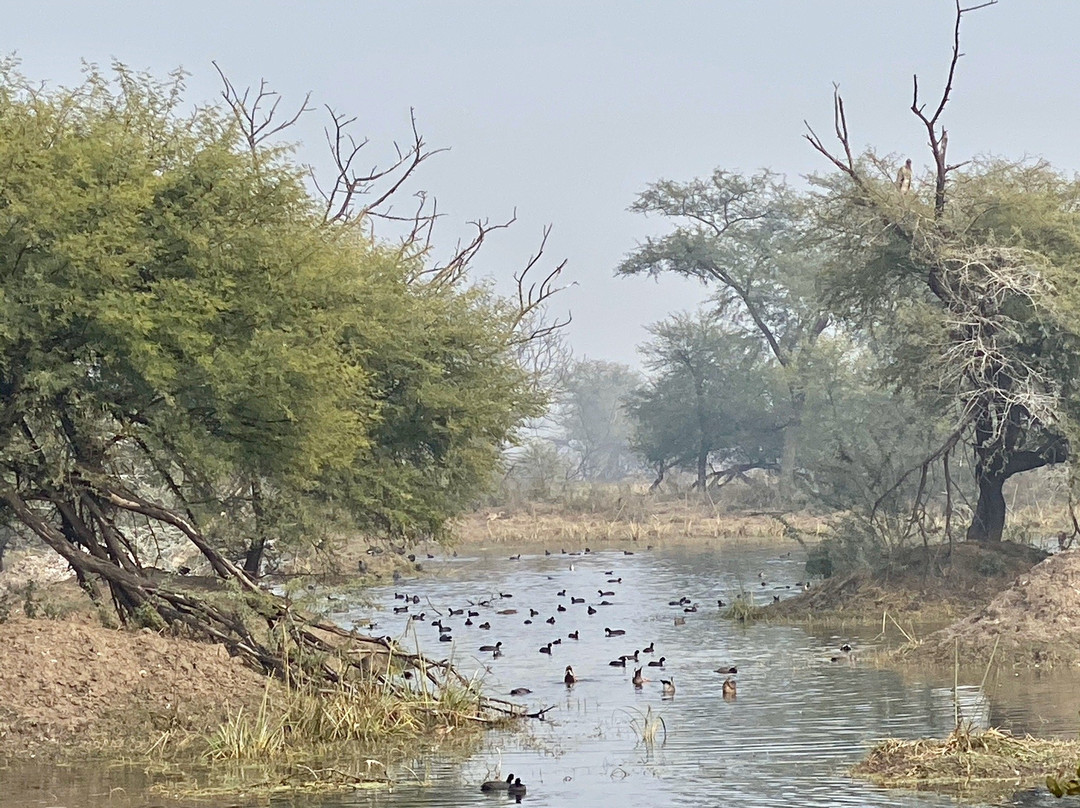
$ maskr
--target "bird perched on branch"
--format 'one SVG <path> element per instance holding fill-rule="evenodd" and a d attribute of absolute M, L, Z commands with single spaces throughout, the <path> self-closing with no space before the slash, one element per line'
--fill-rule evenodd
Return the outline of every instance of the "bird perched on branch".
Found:
<path fill-rule="evenodd" d="M 910 158 L 906 160 L 905 165 L 900 168 L 897 175 L 895 183 L 901 194 L 906 194 L 910 192 L 912 179 L 912 161 Z"/>

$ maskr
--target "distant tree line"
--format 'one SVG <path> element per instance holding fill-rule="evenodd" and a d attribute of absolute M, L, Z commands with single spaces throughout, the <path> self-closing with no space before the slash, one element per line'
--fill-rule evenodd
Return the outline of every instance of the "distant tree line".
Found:
<path fill-rule="evenodd" d="M 1001 541 L 1006 523 L 1005 483 L 1016 475 L 1073 460 L 1071 446 L 1080 410 L 1080 319 L 1080 181 L 1037 159 L 977 158 L 951 162 L 943 120 L 958 62 L 961 7 L 957 7 L 953 56 L 945 86 L 934 104 L 924 102 L 916 79 L 911 112 L 929 140 L 928 169 L 922 172 L 910 159 L 853 150 L 843 99 L 834 96 L 833 146 L 811 129 L 805 137 L 833 169 L 797 189 L 768 170 L 748 175 L 718 169 L 710 177 L 684 182 L 660 180 L 642 191 L 631 210 L 667 220 L 671 230 L 636 247 L 617 268 L 619 275 L 679 276 L 698 280 L 711 291 L 710 303 L 698 313 L 676 314 L 650 328 L 651 338 L 641 348 L 646 375 L 644 383 L 623 393 L 627 445 L 653 473 L 654 487 L 673 469 L 690 472 L 699 490 L 759 469 L 775 478 L 783 499 L 815 502 L 848 513 L 864 533 L 886 542 L 922 538 L 938 530 L 983 542 Z"/>

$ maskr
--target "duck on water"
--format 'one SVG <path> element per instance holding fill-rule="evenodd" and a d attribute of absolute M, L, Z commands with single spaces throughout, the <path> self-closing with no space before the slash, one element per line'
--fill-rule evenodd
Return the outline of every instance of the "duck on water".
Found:
<path fill-rule="evenodd" d="M 513 784 L 515 779 L 512 773 L 507 776 L 506 781 L 498 780 L 485 781 L 481 786 L 481 791 L 485 792 L 508 791 Z M 520 782 L 520 777 L 517 781 Z"/>

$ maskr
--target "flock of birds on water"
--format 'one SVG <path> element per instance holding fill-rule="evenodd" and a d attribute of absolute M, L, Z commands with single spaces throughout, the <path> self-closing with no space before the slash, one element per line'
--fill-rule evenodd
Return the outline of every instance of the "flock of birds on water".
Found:
<path fill-rule="evenodd" d="M 420 595 L 395 592 L 394 599 L 404 603 L 393 607 L 394 614 L 407 615 L 411 623 L 427 623 L 438 631 L 438 641 L 450 643 L 456 640 L 449 619 L 462 618 L 462 627 L 484 631 L 492 631 L 491 614 L 506 617 L 522 614 L 524 625 L 555 625 L 565 612 L 582 611 L 589 617 L 600 615 L 606 607 L 614 606 L 617 588 L 624 581 L 613 569 L 603 570 L 603 584 L 595 590 L 597 596 L 584 597 L 564 587 L 556 592 L 558 602 L 554 614 L 544 618 L 536 608 L 519 609 L 511 605 L 513 593 L 500 592 L 483 599 L 469 600 L 460 608 L 450 607 L 443 611 L 430 607 L 437 616 L 429 620 L 428 610 L 417 610 L 421 605 Z M 619 655 L 607 664 L 619 669 L 633 668 L 632 685 L 638 691 L 653 680 L 645 676 L 646 669 L 658 676 L 663 698 L 672 698 L 676 692 L 675 677 L 666 671 L 667 658 L 657 653 L 654 640 L 647 645 Z M 520 800 L 527 789 L 520 779 L 511 774 L 504 780 L 493 780 L 482 783 L 481 790 L 485 792 L 505 793 Z M 723 699 L 730 702 L 737 699 L 737 665 L 724 664 L 713 671 L 725 677 L 720 688 Z M 701 604 L 683 596 L 667 603 L 675 612 L 673 619 L 675 625 L 685 624 L 688 615 L 698 612 Z M 537 653 L 552 658 L 554 647 L 579 641 L 581 629 L 577 628 L 538 647 Z M 503 655 L 503 641 L 480 644 L 476 650 L 497 659 Z M 562 681 L 569 690 L 580 680 L 572 665 L 565 665 Z M 851 646 L 846 643 L 839 648 L 842 655 L 832 657 L 833 662 L 854 659 Z M 604 626 L 604 638 L 620 638 L 626 635 L 625 629 Z M 508 692 L 510 696 L 519 698 L 533 693 L 528 687 L 515 687 Z M 564 556 L 593 555 L 589 547 L 579 552 L 561 551 Z M 783 588 L 807 590 L 811 584 L 800 582 Z M 542 720 L 547 709 L 529 715 Z M 729 605 L 719 598 L 716 605 L 721 609 Z M 511 561 L 521 560 L 520 554 L 509 557 Z M 762 571 L 760 587 L 767 585 Z M 575 564 L 571 561 L 569 571 L 575 571 Z M 624 550 L 623 555 L 634 555 L 632 551 Z"/>

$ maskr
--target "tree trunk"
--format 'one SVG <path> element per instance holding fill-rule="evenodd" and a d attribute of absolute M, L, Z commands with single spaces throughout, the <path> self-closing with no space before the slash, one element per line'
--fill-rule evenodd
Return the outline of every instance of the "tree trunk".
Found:
<path fill-rule="evenodd" d="M 696 488 L 703 492 L 706 490 L 707 476 L 708 469 L 707 465 L 708 451 L 703 444 L 699 449 L 697 460 L 697 477 Z"/>
<path fill-rule="evenodd" d="M 664 462 L 660 461 L 657 466 L 657 475 L 656 477 L 650 486 L 649 493 L 651 493 L 658 489 L 664 480 L 666 471 L 666 466 Z M 2 556 L 0 556 L 0 561 L 2 561 Z M 0 566 L 0 571 L 2 571 L 2 566 Z"/>
<path fill-rule="evenodd" d="M 257 478 L 251 482 L 250 487 L 256 537 L 250 543 L 245 555 L 243 568 L 245 573 L 252 578 L 258 578 L 267 543 L 265 512 L 263 506 L 261 486 Z"/>
<path fill-rule="evenodd" d="M 783 443 L 780 464 L 780 495 L 786 501 L 791 501 L 794 495 L 794 488 L 795 470 L 801 439 L 801 426 L 803 412 L 805 408 L 806 396 L 805 391 L 792 387 L 791 392 L 791 416 L 783 431 Z"/>
<path fill-rule="evenodd" d="M 967 532 L 967 540 L 987 543 L 1001 541 L 1006 517 L 1006 504 L 1003 492 L 1003 486 L 1007 476 L 983 474 L 978 480 L 979 494 L 971 524 Z"/>
<path fill-rule="evenodd" d="M 780 494 L 784 501 L 790 501 L 794 495 L 794 474 L 800 439 L 798 423 L 789 423 L 784 430 L 782 451 L 780 465 Z"/>
<path fill-rule="evenodd" d="M 247 550 L 244 557 L 243 570 L 250 578 L 258 578 L 265 548 L 265 538 L 261 537 L 252 541 Z"/>

